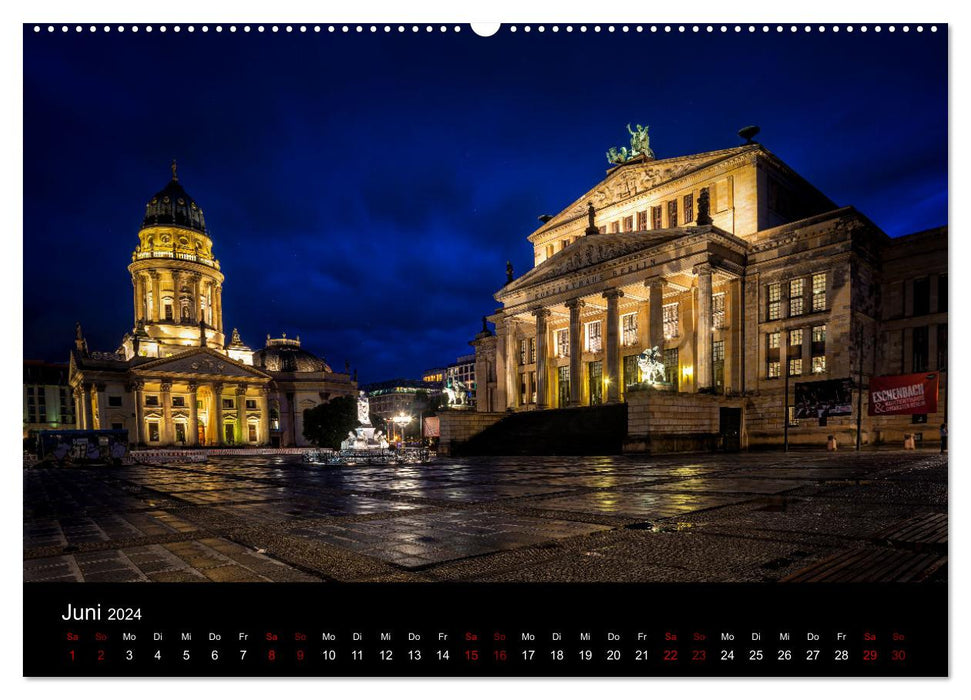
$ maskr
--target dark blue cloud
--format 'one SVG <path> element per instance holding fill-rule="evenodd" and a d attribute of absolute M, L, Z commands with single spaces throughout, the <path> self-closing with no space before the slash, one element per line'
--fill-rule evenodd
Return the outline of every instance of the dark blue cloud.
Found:
<path fill-rule="evenodd" d="M 540 213 L 557 213 L 604 176 L 606 147 L 626 142 L 626 122 L 649 123 L 656 154 L 665 157 L 734 146 L 739 126 L 761 124 L 760 141 L 840 204 L 853 204 L 894 236 L 947 222 L 947 61 L 945 33 L 791 34 L 502 34 L 488 39 L 463 34 L 371 35 L 216 33 L 35 34 L 27 28 L 24 49 L 25 356 L 65 360 L 75 319 L 83 321 L 92 347 L 113 349 L 131 322 L 131 285 L 126 272 L 146 200 L 166 183 L 170 158 L 179 158 L 181 182 L 204 208 L 225 274 L 225 320 L 256 348 L 267 333 L 296 335 L 340 369 L 348 358 L 366 381 L 416 374 L 465 352 L 504 277 L 507 258 L 522 273 L 533 263 L 526 239 Z"/>

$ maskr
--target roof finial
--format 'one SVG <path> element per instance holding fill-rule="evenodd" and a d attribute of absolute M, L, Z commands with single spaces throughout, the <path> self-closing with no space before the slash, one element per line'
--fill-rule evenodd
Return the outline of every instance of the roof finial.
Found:
<path fill-rule="evenodd" d="M 172 177 L 173 181 L 178 181 L 177 172 L 177 163 L 175 159 L 173 159 L 171 163 Z"/>

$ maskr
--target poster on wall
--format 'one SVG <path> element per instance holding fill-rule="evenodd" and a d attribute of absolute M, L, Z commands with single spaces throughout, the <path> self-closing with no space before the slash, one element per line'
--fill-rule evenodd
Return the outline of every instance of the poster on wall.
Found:
<path fill-rule="evenodd" d="M 830 380 L 795 383 L 795 417 L 803 419 L 814 418 L 823 419 L 835 416 L 851 415 L 853 411 L 852 406 L 851 380 L 847 379 Z"/>
<path fill-rule="evenodd" d="M 937 411 L 938 395 L 938 372 L 873 377 L 870 381 L 868 408 L 868 415 L 904 415 L 933 413 Z"/>

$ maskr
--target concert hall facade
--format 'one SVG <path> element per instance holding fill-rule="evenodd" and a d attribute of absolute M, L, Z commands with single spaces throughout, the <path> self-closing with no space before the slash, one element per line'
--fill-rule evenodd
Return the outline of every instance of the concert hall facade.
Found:
<path fill-rule="evenodd" d="M 610 167 L 604 179 L 528 236 L 534 255 L 534 267 L 517 278 L 512 275 L 495 296 L 500 305 L 488 318 L 496 332 L 485 329 L 475 338 L 478 422 L 454 433 L 459 440 L 513 412 L 627 402 L 628 408 L 627 451 L 694 449 L 733 437 L 741 448 L 779 444 L 787 431 L 790 443 L 824 444 L 831 434 L 844 446 L 856 439 L 857 388 L 876 375 L 939 371 L 941 395 L 937 414 L 868 418 L 865 391 L 862 397 L 862 443 L 894 442 L 915 431 L 932 440 L 946 418 L 947 312 L 947 227 L 891 238 L 853 206 L 839 206 L 758 142 L 732 148 L 660 160 L 645 152 Z M 844 378 L 852 382 L 853 413 L 820 420 L 796 419 L 793 403 L 796 383 Z M 639 354 L 657 347 L 665 380 L 646 387 L 638 365 Z"/>

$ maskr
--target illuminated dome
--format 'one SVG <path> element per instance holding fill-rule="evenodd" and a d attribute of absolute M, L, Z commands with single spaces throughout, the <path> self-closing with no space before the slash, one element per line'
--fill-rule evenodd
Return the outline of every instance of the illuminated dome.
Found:
<path fill-rule="evenodd" d="M 146 213 L 143 221 L 142 228 L 159 225 L 177 226 L 194 230 L 206 234 L 205 220 L 202 210 L 192 198 L 185 191 L 177 179 L 175 162 L 172 166 L 173 177 L 164 189 L 154 195 L 146 205 Z"/>
<path fill-rule="evenodd" d="M 254 353 L 253 358 L 254 366 L 272 372 L 332 372 L 331 368 L 322 360 L 311 353 L 301 348 L 299 336 L 295 339 L 288 339 L 284 334 L 284 338 L 272 339 L 268 336 L 266 347 Z"/>

